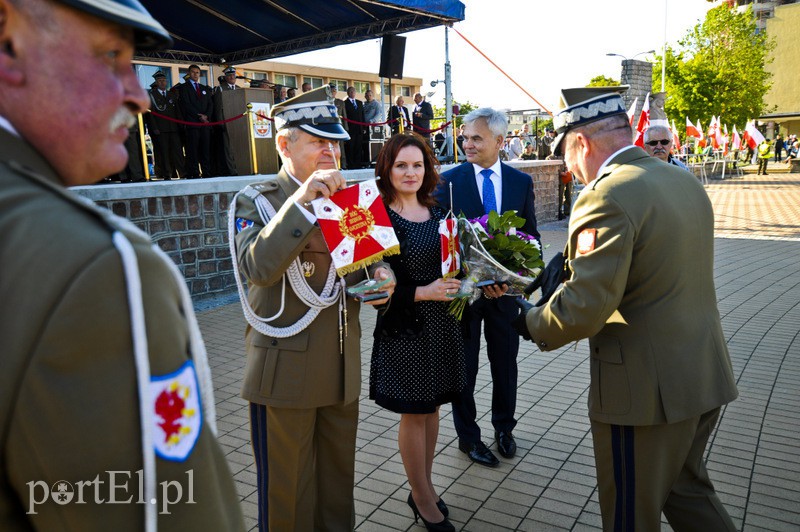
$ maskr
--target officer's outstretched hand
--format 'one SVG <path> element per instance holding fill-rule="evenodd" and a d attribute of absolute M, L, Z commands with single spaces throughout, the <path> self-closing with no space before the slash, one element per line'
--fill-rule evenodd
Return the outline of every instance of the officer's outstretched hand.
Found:
<path fill-rule="evenodd" d="M 550 261 L 542 272 L 538 275 L 536 279 L 525 288 L 524 292 L 529 295 L 538 288 L 541 288 L 542 293 L 542 297 L 536 302 L 535 306 L 541 306 L 548 302 L 560 285 L 567 277 L 565 269 L 565 258 L 562 252 L 558 252 Z"/>
<path fill-rule="evenodd" d="M 512 323 L 513 326 L 519 335 L 526 340 L 533 340 L 528 330 L 526 320 L 526 315 L 534 306 L 522 297 L 518 297 L 514 300 L 520 309 L 520 314 L 516 317 Z"/>

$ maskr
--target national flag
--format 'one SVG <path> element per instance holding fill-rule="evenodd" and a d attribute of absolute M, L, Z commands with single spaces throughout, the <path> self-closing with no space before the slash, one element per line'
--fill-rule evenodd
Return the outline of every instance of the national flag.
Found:
<path fill-rule="evenodd" d="M 724 134 L 722 137 L 723 155 L 727 155 L 728 154 L 729 142 L 730 138 L 728 134 L 727 125 L 723 125 L 724 130 Z"/>
<path fill-rule="evenodd" d="M 687 115 L 686 122 L 686 137 L 689 138 L 689 137 L 698 139 L 702 139 L 703 137 L 700 129 L 698 129 L 699 125 L 699 121 L 697 127 L 693 124 L 692 124 Z"/>
<path fill-rule="evenodd" d="M 733 128 L 731 150 L 732 148 L 735 152 L 736 151 L 741 149 L 742 142 L 735 125 L 734 126 Z"/>
<path fill-rule="evenodd" d="M 638 98 L 639 97 L 635 98 L 627 113 L 629 121 L 629 124 L 633 127 L 634 118 L 636 106 L 638 102 Z"/>
<path fill-rule="evenodd" d="M 713 149 L 718 150 L 720 146 L 719 142 L 718 131 L 719 126 L 717 118 L 712 115 L 711 121 L 709 125 L 708 135 L 711 139 Z"/>
<path fill-rule="evenodd" d="M 748 136 L 747 141 L 748 145 L 753 149 L 754 149 L 765 140 L 763 134 L 757 129 L 755 125 L 755 121 L 751 121 L 747 123 L 745 130 Z"/>
<path fill-rule="evenodd" d="M 677 128 L 676 129 L 674 120 L 673 118 L 672 123 L 673 148 L 676 152 L 680 152 L 681 148 L 681 145 L 678 133 Z"/>
<path fill-rule="evenodd" d="M 399 254 L 399 243 L 378 190 L 375 178 L 356 184 L 339 191 L 328 198 L 319 198 L 311 202 L 338 275 L 342 276 L 378 261 L 385 255 Z"/>
<path fill-rule="evenodd" d="M 634 144 L 642 148 L 644 147 L 644 131 L 649 127 L 650 123 L 649 98 L 650 93 L 648 92 L 644 100 L 642 109 L 636 129 L 637 133 Z"/>
<path fill-rule="evenodd" d="M 460 250 L 458 234 L 458 222 L 456 217 L 450 212 L 446 218 L 440 220 L 438 232 L 440 236 L 442 267 L 442 274 L 443 278 L 451 278 L 456 276 L 460 271 L 461 266 L 460 261 Z"/>

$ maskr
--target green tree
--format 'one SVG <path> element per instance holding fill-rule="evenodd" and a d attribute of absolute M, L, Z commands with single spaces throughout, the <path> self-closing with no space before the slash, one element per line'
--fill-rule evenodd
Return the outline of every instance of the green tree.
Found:
<path fill-rule="evenodd" d="M 603 75 L 599 75 L 592 78 L 586 86 L 590 87 L 620 86 L 620 81 L 607 77 Z"/>
<path fill-rule="evenodd" d="M 666 50 L 666 78 L 665 89 L 668 97 L 665 106 L 668 117 L 678 124 L 684 123 L 686 117 L 693 121 L 700 119 L 705 122 L 713 115 L 720 116 L 723 123 L 743 127 L 746 121 L 769 112 L 763 99 L 770 86 L 770 74 L 765 69 L 773 43 L 765 34 L 756 32 L 756 24 L 750 7 L 739 13 L 724 3 L 709 10 L 704 21 L 688 31 L 675 50 L 668 46 Z M 653 68 L 653 92 L 661 91 L 661 66 L 662 56 L 657 56 Z"/>
<path fill-rule="evenodd" d="M 454 99 L 454 105 L 458 105 L 460 108 L 459 112 L 460 116 L 464 116 L 471 111 L 480 107 L 480 106 L 472 103 L 468 101 L 464 103 L 460 103 Z M 434 117 L 446 117 L 445 105 L 444 104 L 440 106 L 432 106 L 433 108 Z M 431 121 L 431 128 L 434 129 L 441 126 L 446 121 L 443 119 L 435 119 Z M 456 129 L 461 123 L 461 118 L 454 118 L 455 123 L 454 125 Z"/>

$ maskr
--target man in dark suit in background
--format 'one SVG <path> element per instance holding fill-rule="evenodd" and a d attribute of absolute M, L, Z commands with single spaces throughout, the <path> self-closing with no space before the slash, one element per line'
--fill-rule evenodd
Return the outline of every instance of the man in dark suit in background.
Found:
<path fill-rule="evenodd" d="M 411 123 L 408 110 L 404 105 L 404 100 L 402 96 L 396 96 L 395 105 L 390 108 L 388 118 L 389 121 L 396 120 L 390 124 L 392 135 L 397 134 L 400 130 L 400 123 L 402 119 L 403 131 L 409 128 Z"/>
<path fill-rule="evenodd" d="M 484 295 L 470 307 L 469 337 L 465 341 L 467 376 L 467 386 L 458 401 L 453 404 L 454 424 L 459 437 L 459 449 L 467 454 L 473 462 L 492 467 L 500 462 L 481 440 L 480 429 L 477 424 L 474 394 L 481 338 L 482 321 L 493 382 L 492 418 L 498 449 L 502 457 L 511 458 L 516 454 L 516 445 L 512 432 L 516 424 L 514 413 L 516 404 L 518 336 L 511 323 L 518 313 L 514 298 L 503 296 L 509 287 L 503 285 L 484 287 Z M 499 152 L 503 144 L 507 126 L 506 114 L 490 108 L 480 108 L 469 113 L 464 119 L 463 143 L 467 162 L 442 174 L 442 183 L 435 196 L 444 209 L 450 209 L 449 183 L 453 184 L 453 212 L 463 212 L 467 218 L 479 217 L 493 210 L 499 213 L 513 209 L 526 220 L 523 231 L 539 239 L 536 223 L 532 180 L 530 176 L 500 162 Z"/>
<path fill-rule="evenodd" d="M 363 102 L 355 98 L 355 88 L 351 86 L 347 90 L 347 98 L 344 102 L 345 110 L 345 117 L 350 121 L 348 124 L 348 132 L 351 140 L 345 141 L 345 147 L 347 154 L 348 168 L 353 169 L 361 168 L 363 164 L 362 148 L 365 126 L 353 122 L 365 123 L 364 110 Z"/>
<path fill-rule="evenodd" d="M 214 126 L 214 137 L 216 141 L 214 148 L 214 153 L 216 161 L 215 167 L 218 175 L 230 176 L 234 176 L 238 175 L 234 156 L 230 146 L 230 142 L 226 123 L 219 126 Z M 236 69 L 232 66 L 228 66 L 223 72 L 224 76 L 220 80 L 219 86 L 215 88 L 213 97 L 214 107 L 214 121 L 219 122 L 225 119 L 224 107 L 222 95 L 222 91 L 228 91 L 241 89 L 236 83 Z"/>
<path fill-rule="evenodd" d="M 173 177 L 181 177 L 185 174 L 184 159 L 180 138 L 180 126 L 175 122 L 148 113 L 144 115 L 149 133 L 153 142 L 155 174 L 163 180 L 169 180 Z M 159 69 L 153 76 L 156 86 L 148 90 L 151 102 L 151 111 L 173 119 L 182 119 L 177 103 L 177 99 L 167 88 L 167 82 L 166 75 Z"/>
<path fill-rule="evenodd" d="M 430 130 L 430 122 L 434 115 L 431 104 L 425 101 L 424 97 L 419 93 L 415 93 L 414 96 L 415 106 L 413 114 L 413 127 L 414 131 L 426 139 L 430 142 L 431 133 Z"/>
<path fill-rule="evenodd" d="M 191 65 L 188 70 L 189 78 L 180 88 L 180 105 L 185 121 L 201 124 L 209 123 L 214 111 L 211 87 L 199 83 L 200 75 L 200 68 L 196 65 Z M 198 162 L 202 169 L 203 177 L 210 177 L 212 173 L 210 162 L 210 146 L 211 132 L 209 126 L 187 126 L 186 130 L 187 140 L 187 150 L 186 157 L 188 178 L 199 178 Z"/>

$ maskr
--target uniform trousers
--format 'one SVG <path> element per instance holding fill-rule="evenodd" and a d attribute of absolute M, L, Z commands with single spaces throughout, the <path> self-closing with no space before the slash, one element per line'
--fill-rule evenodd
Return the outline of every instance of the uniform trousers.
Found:
<path fill-rule="evenodd" d="M 591 422 L 600 504 L 604 531 L 629 531 L 644 532 L 659 531 L 662 511 L 675 531 L 736 531 L 734 524 L 716 494 L 703 460 L 706 444 L 719 416 L 720 407 L 703 414 L 675 423 L 643 426 L 612 425 L 595 421 Z"/>
<path fill-rule="evenodd" d="M 469 338 L 465 338 L 467 385 L 452 406 L 455 427 L 460 441 L 469 444 L 481 442 L 481 432 L 476 420 L 477 415 L 474 393 L 479 364 L 479 353 L 481 345 L 481 323 L 483 326 L 492 378 L 492 425 L 497 432 L 511 432 L 517 423 L 514 417 L 517 388 L 519 336 L 513 328 L 512 323 L 518 312 L 513 297 L 504 296 L 495 299 L 479 298 L 470 308 Z"/>
<path fill-rule="evenodd" d="M 256 462 L 259 505 L 259 531 L 312 531 L 351 532 L 355 525 L 355 517 L 353 493 L 354 486 L 355 454 L 358 412 L 358 400 L 348 403 L 308 409 L 280 408 L 251 403 L 251 433 Z"/>
<path fill-rule="evenodd" d="M 154 164 L 157 176 L 163 179 L 170 178 L 183 177 L 185 173 L 183 158 L 183 153 L 179 133 L 178 131 L 162 132 L 157 135 L 152 134 L 151 137 L 153 141 L 155 156 Z"/>

